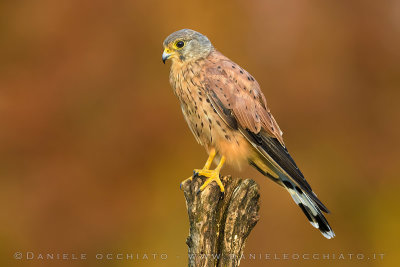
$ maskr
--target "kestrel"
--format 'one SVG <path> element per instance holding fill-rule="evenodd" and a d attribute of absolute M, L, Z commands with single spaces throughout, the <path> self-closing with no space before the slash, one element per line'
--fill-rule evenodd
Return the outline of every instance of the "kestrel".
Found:
<path fill-rule="evenodd" d="M 179 99 L 184 117 L 197 141 L 205 148 L 209 156 L 205 165 L 202 169 L 195 169 L 194 174 L 208 178 L 200 188 L 200 192 L 214 180 L 224 193 L 224 187 L 220 180 L 220 171 L 225 162 L 238 168 L 246 162 L 253 166 L 261 173 L 286 189 L 314 227 L 319 229 L 324 236 L 329 239 L 336 236 L 322 213 L 330 213 L 315 194 L 287 150 L 283 141 L 282 132 L 267 106 L 265 97 L 262 92 L 258 83 L 248 72 L 216 50 L 207 37 L 195 31 L 188 29 L 183 29 L 168 36 L 163 42 L 164 50 L 162 57 L 164 64 L 167 59 L 172 59 L 169 80 L 175 94 Z M 215 169 L 210 168 L 213 161 L 217 165 Z"/>

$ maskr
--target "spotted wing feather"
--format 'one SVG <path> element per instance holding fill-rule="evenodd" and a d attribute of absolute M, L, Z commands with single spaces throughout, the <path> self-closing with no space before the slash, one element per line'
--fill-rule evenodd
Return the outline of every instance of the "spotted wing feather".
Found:
<path fill-rule="evenodd" d="M 208 98 L 215 109 L 222 119 L 232 128 L 240 131 L 265 160 L 269 166 L 268 170 L 275 170 L 275 174 L 271 174 L 263 170 L 253 162 L 249 162 L 263 173 L 287 189 L 296 203 L 302 210 L 314 227 L 318 228 L 325 237 L 331 238 L 335 235 L 321 212 L 329 212 L 315 194 L 287 150 L 284 144 L 281 131 L 273 116 L 268 109 L 264 95 L 262 93 L 258 84 L 251 75 L 218 52 L 213 52 L 212 56 L 208 58 L 208 63 L 203 67 L 201 81 L 202 85 L 206 88 Z"/>
<path fill-rule="evenodd" d="M 267 107 L 266 100 L 260 89 L 260 87 L 256 80 L 246 71 L 239 66 L 228 59 L 218 52 L 213 52 L 212 57 L 209 57 L 208 62 L 203 70 L 201 79 L 207 90 L 211 99 L 219 104 L 218 106 L 219 110 L 225 112 L 229 109 L 231 115 L 235 118 L 238 124 L 242 127 L 256 133 L 260 132 L 262 128 L 266 134 L 275 138 L 284 146 L 281 130 Z"/>

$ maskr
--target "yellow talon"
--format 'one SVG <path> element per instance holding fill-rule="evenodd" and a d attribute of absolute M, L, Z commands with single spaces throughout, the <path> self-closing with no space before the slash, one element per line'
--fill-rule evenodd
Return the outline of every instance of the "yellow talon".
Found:
<path fill-rule="evenodd" d="M 223 194 L 224 190 L 225 192 L 224 187 L 220 179 L 220 171 L 225 161 L 225 157 L 223 155 L 218 165 L 215 170 L 202 169 L 202 170 L 197 169 L 193 171 L 197 174 L 197 175 L 206 177 L 208 178 L 199 189 L 199 192 L 203 191 L 207 185 L 211 183 L 213 181 L 215 181 L 220 188 L 220 189 Z"/>
<path fill-rule="evenodd" d="M 204 190 L 206 186 L 210 184 L 211 182 L 215 181 L 220 188 L 221 192 L 224 193 L 224 187 L 220 179 L 220 171 L 225 162 L 225 158 L 223 155 L 217 167 L 213 170 L 209 169 L 215 157 L 216 153 L 215 149 L 211 149 L 206 163 L 203 168 L 204 169 L 195 169 L 194 171 L 194 175 L 188 178 L 181 182 L 180 187 L 182 190 L 182 185 L 188 181 L 188 180 L 192 181 L 193 176 L 203 176 L 208 178 L 199 189 L 198 193 Z"/>
<path fill-rule="evenodd" d="M 210 170 L 206 171 L 200 170 L 195 170 L 198 174 L 199 176 L 203 176 L 208 178 L 199 189 L 199 192 L 203 191 L 211 182 L 215 181 L 220 188 L 221 192 L 224 192 L 224 187 L 220 179 L 220 175 L 218 170 Z"/>
<path fill-rule="evenodd" d="M 216 154 L 216 153 L 215 149 L 211 149 L 209 155 L 209 156 L 205 165 L 202 170 L 202 171 L 209 170 L 209 169 Z M 192 181 L 192 179 L 196 174 L 197 176 L 196 170 L 194 170 L 194 174 L 190 177 L 184 180 L 180 183 L 180 188 L 182 189 L 183 184 L 187 182 L 188 180 Z"/>

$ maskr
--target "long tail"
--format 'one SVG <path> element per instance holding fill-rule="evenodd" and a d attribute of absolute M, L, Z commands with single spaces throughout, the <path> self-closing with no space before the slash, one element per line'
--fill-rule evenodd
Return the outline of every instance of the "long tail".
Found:
<path fill-rule="evenodd" d="M 254 159 L 249 162 L 259 171 L 266 176 L 284 187 L 288 191 L 295 202 L 301 209 L 313 227 L 319 229 L 323 236 L 329 239 L 333 238 L 335 235 L 332 229 L 323 214 L 323 212 L 328 213 L 330 212 L 327 209 L 321 202 L 317 197 L 311 190 L 307 190 L 306 188 L 302 189 L 297 185 L 289 178 L 281 173 L 271 171 L 272 165 L 268 166 L 263 162 Z"/>
<path fill-rule="evenodd" d="M 333 238 L 335 235 L 327 220 L 326 220 L 320 207 L 313 199 L 317 199 L 316 195 L 311 191 L 311 193 L 305 191 L 301 189 L 288 179 L 282 179 L 283 186 L 286 188 L 295 202 L 301 209 L 313 227 L 319 229 L 323 236 L 329 239 Z"/>

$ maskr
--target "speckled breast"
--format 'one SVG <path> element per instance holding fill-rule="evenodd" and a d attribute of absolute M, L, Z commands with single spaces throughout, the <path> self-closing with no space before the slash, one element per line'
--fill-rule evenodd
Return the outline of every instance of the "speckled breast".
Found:
<path fill-rule="evenodd" d="M 247 157 L 247 152 L 248 148 L 247 143 L 239 132 L 230 128 L 220 117 L 207 96 L 205 85 L 202 84 L 200 75 L 202 64 L 195 62 L 184 64 L 173 64 L 171 67 L 170 78 L 170 82 L 174 92 L 180 101 L 183 114 L 193 134 L 198 142 L 205 147 L 208 152 L 211 147 L 215 148 L 220 155 L 232 155 L 232 157 L 226 157 L 229 164 L 233 159 L 235 165 L 239 166 L 243 160 Z"/>
<path fill-rule="evenodd" d="M 218 115 L 211 104 L 204 87 L 200 82 L 200 73 L 201 65 L 196 62 L 192 63 L 189 63 L 179 66 L 179 69 L 172 66 L 170 74 L 170 82 L 174 92 L 180 101 L 183 114 L 194 136 L 199 143 L 205 146 L 209 146 L 214 142 L 213 137 L 215 129 L 214 124 L 221 124 Z"/>

